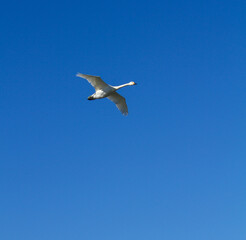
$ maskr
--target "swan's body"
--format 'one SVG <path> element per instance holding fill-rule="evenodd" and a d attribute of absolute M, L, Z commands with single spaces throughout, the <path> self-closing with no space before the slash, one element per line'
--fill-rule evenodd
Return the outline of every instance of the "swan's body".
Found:
<path fill-rule="evenodd" d="M 136 83 L 135 82 L 131 82 L 118 86 L 112 86 L 105 83 L 100 77 L 78 73 L 76 76 L 86 79 L 95 89 L 95 93 L 88 97 L 88 100 L 92 100 L 104 98 L 108 97 L 107 98 L 116 104 L 117 108 L 120 110 L 123 115 L 127 115 L 128 114 L 128 110 L 125 98 L 116 92 L 118 90 L 121 88 L 128 86 L 136 85 Z"/>

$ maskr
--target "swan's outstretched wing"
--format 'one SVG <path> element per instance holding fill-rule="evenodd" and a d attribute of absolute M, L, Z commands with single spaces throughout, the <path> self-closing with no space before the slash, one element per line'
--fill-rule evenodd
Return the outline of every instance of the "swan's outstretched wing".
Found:
<path fill-rule="evenodd" d="M 122 114 L 126 116 L 127 114 L 128 116 L 128 109 L 125 98 L 123 97 L 119 94 L 115 92 L 111 94 L 107 97 L 107 98 L 116 104 L 117 108 L 121 111 Z"/>
<path fill-rule="evenodd" d="M 104 82 L 99 76 L 86 75 L 86 74 L 77 73 L 77 75 L 75 76 L 80 77 L 86 79 L 95 89 L 96 91 L 104 88 L 110 86 Z"/>

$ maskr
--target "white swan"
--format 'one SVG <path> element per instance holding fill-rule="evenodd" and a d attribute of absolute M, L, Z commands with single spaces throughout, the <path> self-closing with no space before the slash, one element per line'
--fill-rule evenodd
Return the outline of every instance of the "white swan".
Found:
<path fill-rule="evenodd" d="M 123 87 L 128 86 L 136 85 L 136 83 L 135 82 L 131 82 L 118 86 L 112 86 L 105 83 L 99 76 L 95 76 L 78 73 L 77 73 L 76 77 L 80 77 L 85 79 L 94 87 L 96 92 L 90 96 L 89 95 L 88 100 L 100 99 L 106 97 L 113 102 L 114 102 L 123 115 L 128 115 L 128 110 L 126 102 L 124 97 L 117 93 L 116 91 Z"/>

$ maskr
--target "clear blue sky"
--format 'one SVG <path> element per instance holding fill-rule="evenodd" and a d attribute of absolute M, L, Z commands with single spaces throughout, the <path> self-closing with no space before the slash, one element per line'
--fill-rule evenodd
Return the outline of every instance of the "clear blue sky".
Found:
<path fill-rule="evenodd" d="M 113 240 L 181 240 L 246 240 L 246 234 L 246 82 L 246 6 L 245 1 L 192 0 L 146 1 L 24 1 L 10 1 L 2 3 L 0 18 L 1 26 L 0 49 L 0 201 L 0 238 L 6 240 L 94 240 L 98 239 Z M 95 91 L 86 81 L 75 76 L 77 72 L 101 76 L 108 84 L 117 85 L 132 81 L 138 82 L 137 86 L 121 89 L 120 93 L 126 97 L 129 109 L 129 117 L 123 117 L 109 100 L 88 101 L 87 97 Z"/>

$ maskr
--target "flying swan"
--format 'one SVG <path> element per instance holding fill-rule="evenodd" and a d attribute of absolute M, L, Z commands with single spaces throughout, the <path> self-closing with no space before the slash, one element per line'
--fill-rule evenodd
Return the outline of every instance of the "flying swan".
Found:
<path fill-rule="evenodd" d="M 128 115 L 128 110 L 125 98 L 116 92 L 118 90 L 121 88 L 128 86 L 136 85 L 136 83 L 132 81 L 128 83 L 118 86 L 112 86 L 105 83 L 99 76 L 95 76 L 78 73 L 77 73 L 76 77 L 80 77 L 86 79 L 95 89 L 95 93 L 88 97 L 88 100 L 92 100 L 104 98 L 108 97 L 107 98 L 116 104 L 117 108 L 118 108 L 124 116 Z"/>

